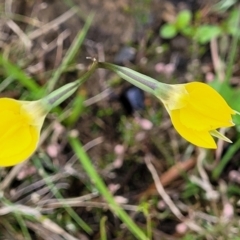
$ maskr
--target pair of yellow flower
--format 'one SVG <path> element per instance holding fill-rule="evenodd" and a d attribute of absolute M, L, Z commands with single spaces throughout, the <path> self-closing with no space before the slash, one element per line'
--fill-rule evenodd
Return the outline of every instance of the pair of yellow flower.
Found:
<path fill-rule="evenodd" d="M 188 84 L 169 85 L 161 83 L 153 79 L 127 68 L 107 63 L 98 63 L 94 62 L 95 66 L 110 69 L 126 80 L 148 92 L 153 94 L 162 101 L 168 112 L 171 118 L 173 125 L 180 135 L 191 143 L 204 148 L 217 148 L 216 144 L 212 136 L 231 142 L 228 138 L 218 132 L 216 129 L 220 128 L 233 126 L 232 117 L 237 112 L 230 108 L 224 99 L 212 88 L 206 84 L 197 82 L 187 83 Z M 45 118 L 48 112 L 54 107 L 59 104 L 72 94 L 79 87 L 80 82 L 68 84 L 55 91 L 48 96 L 37 101 L 20 101 L 8 98 L 0 98 L 0 166 L 13 166 L 25 160 L 32 155 L 37 148 L 40 136 L 40 132 Z"/>

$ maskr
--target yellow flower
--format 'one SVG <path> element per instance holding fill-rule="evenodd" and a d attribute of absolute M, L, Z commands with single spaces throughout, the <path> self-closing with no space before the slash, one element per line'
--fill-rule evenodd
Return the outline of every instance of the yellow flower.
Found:
<path fill-rule="evenodd" d="M 207 148 L 217 148 L 216 144 L 212 136 L 216 137 L 228 142 L 232 142 L 229 139 L 216 130 L 216 129 L 224 127 L 230 127 L 234 125 L 232 121 L 232 115 L 236 114 L 240 114 L 229 107 L 225 100 L 212 88 L 206 84 L 198 82 L 194 82 L 186 84 L 171 85 L 159 82 L 154 79 L 142 74 L 128 68 L 119 66 L 105 62 L 99 62 L 98 66 L 115 72 L 121 77 L 131 83 L 145 91 L 154 95 L 162 101 L 166 108 L 170 116 L 174 126 L 181 136 L 190 142 L 200 147 Z"/>
<path fill-rule="evenodd" d="M 17 164 L 25 160 L 33 154 L 37 147 L 39 140 L 40 135 L 40 131 L 47 113 L 41 101 L 34 101 L 30 102 L 26 101 L 18 101 L 13 99 L 7 98 L 0 98 L 0 144 L 1 148 L 0 155 L 0 166 L 12 166 Z"/>
<path fill-rule="evenodd" d="M 230 127 L 234 125 L 232 121 L 232 116 L 237 112 L 230 108 L 221 95 L 212 88 L 206 84 L 198 82 L 191 82 L 193 83 L 174 85 L 170 85 L 170 88 L 165 97 L 159 97 L 157 93 L 156 96 L 160 98 L 164 104 L 171 118 L 173 125 L 181 136 L 190 142 L 198 146 L 206 148 L 217 148 L 216 144 L 212 136 L 220 138 L 226 141 L 231 142 L 228 138 L 219 133 L 216 129 L 224 127 Z"/>
<path fill-rule="evenodd" d="M 73 94 L 79 87 L 83 83 L 88 79 L 95 70 L 98 64 L 95 59 L 90 69 L 80 78 L 73 82 L 67 84 L 52 92 L 48 95 L 41 99 L 36 101 L 20 101 L 8 98 L 0 98 L 0 167 L 13 166 L 25 160 L 33 154 L 39 144 L 40 133 L 45 117 L 49 111 L 59 105 Z"/>

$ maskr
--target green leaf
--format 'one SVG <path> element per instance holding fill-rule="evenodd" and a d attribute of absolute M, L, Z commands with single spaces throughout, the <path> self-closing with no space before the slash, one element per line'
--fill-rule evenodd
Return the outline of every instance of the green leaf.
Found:
<path fill-rule="evenodd" d="M 169 24 L 165 24 L 161 27 L 160 32 L 161 37 L 165 38 L 166 39 L 170 39 L 176 36 L 177 34 L 177 30 L 175 26 L 176 25 Z"/>
<path fill-rule="evenodd" d="M 222 0 L 216 4 L 214 8 L 216 11 L 220 11 L 224 12 L 226 11 L 231 7 L 238 1 L 236 0 Z"/>
<path fill-rule="evenodd" d="M 227 32 L 234 36 L 237 35 L 239 36 L 239 29 L 238 24 L 239 14 L 239 10 L 237 9 L 233 9 L 230 13 L 228 18 L 226 22 L 227 28 Z"/>
<path fill-rule="evenodd" d="M 9 76 L 20 83 L 30 91 L 38 95 L 36 96 L 41 96 L 43 91 L 42 90 L 40 86 L 38 85 L 34 79 L 30 77 L 21 69 L 15 64 L 13 64 L 10 60 L 6 58 L 1 54 L 0 55 L 0 66 L 1 68 L 2 66 L 6 76 Z"/>
<path fill-rule="evenodd" d="M 208 85 L 212 86 L 217 92 L 219 92 L 221 95 L 226 101 L 230 107 L 236 111 L 240 112 L 240 89 L 234 88 L 230 86 L 227 82 L 221 82 L 217 80 L 215 80 Z M 237 125 L 239 125 L 240 123 L 240 116 L 238 115 L 234 115 L 233 118 L 233 122 Z"/>
<path fill-rule="evenodd" d="M 182 11 L 178 14 L 176 19 L 176 23 L 175 25 L 178 30 L 179 30 L 183 29 L 189 25 L 192 18 L 192 13 L 188 10 L 184 10 Z"/>
<path fill-rule="evenodd" d="M 204 44 L 210 42 L 210 40 L 217 37 L 221 34 L 222 30 L 220 27 L 212 25 L 203 25 L 198 28 L 195 35 L 196 40 L 201 44 Z"/>
<path fill-rule="evenodd" d="M 240 146 L 240 138 L 238 137 L 236 142 L 235 142 L 229 146 L 228 150 L 221 159 L 221 160 L 214 170 L 212 172 L 212 178 L 215 180 L 217 180 L 220 176 L 228 163 L 232 158 L 237 151 L 239 150 Z"/>
<path fill-rule="evenodd" d="M 181 33 L 185 36 L 187 37 L 191 37 L 194 36 L 195 32 L 195 28 L 191 26 L 186 26 L 185 28 L 181 29 Z"/>

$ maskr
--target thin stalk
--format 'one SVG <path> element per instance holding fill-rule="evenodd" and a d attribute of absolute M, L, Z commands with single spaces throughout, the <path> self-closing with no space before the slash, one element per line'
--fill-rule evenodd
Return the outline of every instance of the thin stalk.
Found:
<path fill-rule="evenodd" d="M 104 62 L 98 62 L 98 67 L 100 68 L 104 68 L 112 71 L 118 74 L 118 75 L 132 84 L 143 90 L 148 92 L 154 94 L 154 90 L 159 86 L 159 82 L 154 79 L 128 68 L 115 65 L 110 63 Z"/>
<path fill-rule="evenodd" d="M 238 52 L 237 50 L 239 38 L 239 31 L 238 33 L 237 31 L 233 37 L 230 47 L 230 52 L 228 58 L 228 62 L 226 72 L 225 80 L 228 84 L 229 83 L 232 76 L 233 68 L 234 63 Z M 240 4 L 238 7 L 238 15 L 236 23 L 236 29 L 239 29 L 240 23 Z"/>
<path fill-rule="evenodd" d="M 62 195 L 59 191 L 58 189 L 50 179 L 44 169 L 41 162 L 38 158 L 34 158 L 34 163 L 37 168 L 37 169 L 41 170 L 38 172 L 42 175 L 43 179 L 46 183 L 50 190 L 57 199 L 61 200 L 63 207 L 69 215 L 86 233 L 91 234 L 92 232 L 92 230 L 90 226 L 82 220 L 79 216 L 68 204 L 64 203 L 64 199 Z"/>
<path fill-rule="evenodd" d="M 126 225 L 136 238 L 142 240 L 148 240 L 148 238 L 145 234 L 133 221 L 129 216 L 115 201 L 112 195 L 109 191 L 102 179 L 98 174 L 91 162 L 90 159 L 86 153 L 78 139 L 74 138 L 75 137 L 70 137 L 69 140 L 71 146 L 78 158 L 84 169 L 87 173 L 89 177 L 96 186 L 109 205 L 109 206 L 113 213 L 117 215 Z"/>
<path fill-rule="evenodd" d="M 42 99 L 43 103 L 45 104 L 49 111 L 54 108 L 60 104 L 72 95 L 79 87 L 81 85 L 87 80 L 89 79 L 89 78 L 94 72 L 97 67 L 97 63 L 98 62 L 94 61 L 89 71 L 88 71 L 79 79 L 73 82 L 67 84 L 54 91 Z"/>
<path fill-rule="evenodd" d="M 24 239 L 29 240 L 31 240 L 32 239 L 29 232 L 27 227 L 22 216 L 21 217 L 21 213 L 20 213 L 16 210 L 17 211 L 13 211 L 13 213 L 21 229 L 22 233 L 24 237 Z M 2 196 L 1 201 L 7 206 L 13 206 L 13 204 L 7 199 L 3 197 Z"/>
<path fill-rule="evenodd" d="M 47 87 L 48 92 L 51 92 L 54 88 L 58 79 L 59 79 L 61 75 L 67 68 L 78 52 L 82 44 L 91 25 L 94 15 L 92 14 L 88 17 L 86 22 L 84 26 L 78 34 L 73 43 L 67 52 L 61 63 L 61 64 L 55 72 L 51 79 L 50 78 L 49 83 Z"/>

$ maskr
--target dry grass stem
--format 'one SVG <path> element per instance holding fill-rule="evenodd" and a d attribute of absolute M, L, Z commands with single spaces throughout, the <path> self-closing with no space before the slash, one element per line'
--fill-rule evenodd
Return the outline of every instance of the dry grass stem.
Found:
<path fill-rule="evenodd" d="M 184 217 L 180 211 L 176 206 L 164 189 L 161 182 L 160 181 L 159 177 L 156 170 L 151 162 L 151 157 L 150 155 L 146 155 L 145 158 L 145 162 L 148 168 L 151 173 L 156 186 L 156 188 L 158 192 L 162 198 L 168 206 L 174 215 L 180 220 L 182 220 Z"/>
<path fill-rule="evenodd" d="M 19 36 L 19 38 L 25 46 L 27 50 L 30 50 L 32 46 L 32 42 L 31 41 L 28 37 L 15 22 L 11 20 L 8 20 L 7 23 L 8 27 Z"/>
<path fill-rule="evenodd" d="M 73 8 L 67 11 L 63 14 L 57 18 L 50 22 L 44 25 L 39 29 L 35 30 L 28 35 L 29 39 L 33 40 L 47 33 L 57 27 L 61 24 L 65 22 L 70 18 L 74 16 L 78 11 L 76 8 Z"/>

